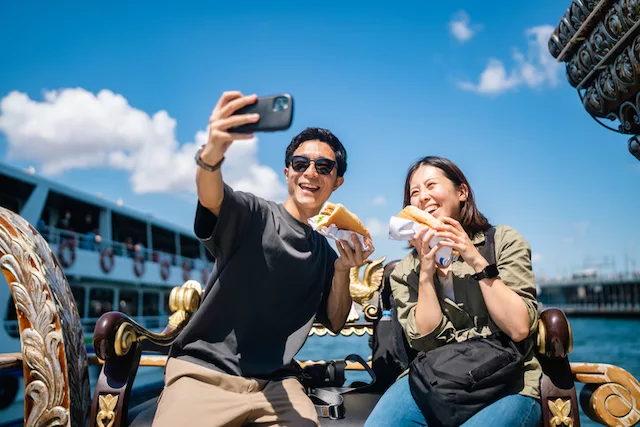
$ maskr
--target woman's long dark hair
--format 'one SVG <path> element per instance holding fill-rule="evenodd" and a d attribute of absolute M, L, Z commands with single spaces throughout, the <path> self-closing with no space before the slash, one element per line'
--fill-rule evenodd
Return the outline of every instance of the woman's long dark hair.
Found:
<path fill-rule="evenodd" d="M 462 184 L 466 185 L 468 191 L 467 200 L 462 202 L 461 201 L 459 222 L 470 237 L 472 237 L 480 231 L 485 231 L 491 227 L 491 225 L 485 216 L 478 210 L 472 189 L 466 177 L 457 165 L 448 159 L 435 156 L 428 156 L 419 160 L 412 164 L 407 173 L 404 190 L 404 207 L 411 205 L 410 186 L 410 182 L 413 175 L 418 168 L 422 166 L 432 166 L 442 170 L 444 174 L 454 185 L 457 190 Z"/>

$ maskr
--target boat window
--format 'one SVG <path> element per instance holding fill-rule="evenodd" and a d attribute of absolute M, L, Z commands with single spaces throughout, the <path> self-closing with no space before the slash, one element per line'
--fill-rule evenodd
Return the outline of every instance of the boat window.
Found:
<path fill-rule="evenodd" d="M 74 297 L 79 316 L 82 318 L 85 316 L 85 288 L 75 286 L 71 286 L 71 291 Z"/>
<path fill-rule="evenodd" d="M 195 259 L 200 258 L 200 251 L 199 242 L 197 239 L 185 236 L 181 234 L 180 237 L 181 252 L 181 256 Z"/>
<path fill-rule="evenodd" d="M 155 292 L 145 292 L 143 295 L 143 316 L 159 316 L 159 294 Z"/>
<path fill-rule="evenodd" d="M 120 293 L 119 311 L 120 311 L 130 316 L 138 316 L 138 291 L 121 290 Z"/>
<path fill-rule="evenodd" d="M 4 207 L 16 213 L 19 213 L 31 193 L 35 187 L 33 184 L 26 182 L 17 180 L 9 176 L 0 174 L 0 206 Z"/>
<path fill-rule="evenodd" d="M 56 222 L 51 225 L 57 228 L 66 230 L 81 234 L 93 233 L 98 231 L 99 221 L 100 207 L 85 202 L 54 191 L 50 191 L 47 198 L 45 209 L 56 214 L 57 218 L 50 218 Z"/>
<path fill-rule="evenodd" d="M 136 252 L 142 251 L 148 247 L 147 236 L 147 224 L 140 220 L 114 212 L 112 218 L 113 241 L 121 243 L 123 245 L 116 245 L 115 248 L 116 255 L 133 257 L 139 254 Z"/>
<path fill-rule="evenodd" d="M 155 262 L 161 262 L 165 259 L 168 259 L 171 263 L 175 265 L 175 257 L 172 256 L 176 254 L 175 241 L 175 233 L 164 228 L 153 225 L 152 230 L 153 256 L 152 260 Z"/>
<path fill-rule="evenodd" d="M 113 311 L 113 303 L 114 291 L 110 289 L 105 289 L 95 288 L 90 290 L 90 297 L 89 318 L 97 318 L 106 312 Z"/>

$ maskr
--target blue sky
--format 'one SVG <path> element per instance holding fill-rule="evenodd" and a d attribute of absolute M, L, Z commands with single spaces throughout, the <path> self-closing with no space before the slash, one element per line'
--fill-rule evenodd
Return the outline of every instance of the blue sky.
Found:
<path fill-rule="evenodd" d="M 191 229 L 195 203 L 192 154 L 202 140 L 210 112 L 221 92 L 233 89 L 264 95 L 288 92 L 296 99 L 294 123 L 288 132 L 258 135 L 258 140 L 234 146 L 223 171 L 228 182 L 271 198 L 283 199 L 283 152 L 291 137 L 308 125 L 326 127 L 334 131 L 347 147 L 349 160 L 345 184 L 332 199 L 345 204 L 376 231 L 376 256 L 401 257 L 403 245 L 386 239 L 386 223 L 401 207 L 404 175 L 412 161 L 429 154 L 452 158 L 468 176 L 481 209 L 493 224 L 507 223 L 519 230 L 532 244 L 536 272 L 542 276 L 562 275 L 614 256 L 617 270 L 632 269 L 631 258 L 640 270 L 640 228 L 638 224 L 640 165 L 626 150 L 626 137 L 603 129 L 588 116 L 564 76 L 564 66 L 555 64 L 546 50 L 546 34 L 558 21 L 570 2 L 544 1 L 524 3 L 467 1 L 445 4 L 398 2 L 374 5 L 369 2 L 209 2 L 182 4 L 175 2 L 115 2 L 98 6 L 80 2 L 4 2 L 0 8 L 0 161 L 20 167 L 35 166 L 36 172 L 90 194 L 101 193 L 107 198 Z"/>

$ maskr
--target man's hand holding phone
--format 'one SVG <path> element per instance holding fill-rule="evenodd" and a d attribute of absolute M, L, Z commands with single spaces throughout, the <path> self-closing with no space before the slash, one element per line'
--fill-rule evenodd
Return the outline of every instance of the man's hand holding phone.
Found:
<path fill-rule="evenodd" d="M 230 128 L 256 123 L 260 120 L 260 115 L 256 113 L 234 115 L 238 110 L 252 104 L 256 103 L 258 99 L 256 94 L 244 96 L 240 91 L 232 91 L 223 93 L 212 112 L 209 121 L 209 129 L 208 142 L 200 154 L 200 158 L 206 163 L 212 165 L 219 164 L 228 148 L 234 140 L 247 140 L 253 137 L 253 133 L 235 133 L 230 131 Z"/>

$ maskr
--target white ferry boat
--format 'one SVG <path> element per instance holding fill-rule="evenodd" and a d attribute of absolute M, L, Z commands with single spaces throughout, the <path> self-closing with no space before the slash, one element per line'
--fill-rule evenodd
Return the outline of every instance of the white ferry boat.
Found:
<path fill-rule="evenodd" d="M 204 284 L 212 267 L 210 255 L 192 232 L 91 195 L 85 194 L 32 173 L 0 163 L 0 205 L 19 214 L 33 225 L 45 238 L 58 258 L 70 285 L 81 318 L 87 351 L 93 354 L 92 339 L 95 323 L 102 314 L 113 310 L 126 313 L 148 329 L 160 331 L 167 323 L 169 309 L 167 305 L 170 289 L 192 278 Z M 0 425 L 22 423 L 24 410 L 22 369 L 0 373 Z M 15 306 L 5 278 L 0 275 L 0 353 L 21 352 Z M 163 370 L 141 367 L 135 381 L 133 394 L 157 393 L 163 382 Z M 92 366 L 90 374 L 92 387 L 99 372 L 99 366 Z"/>

